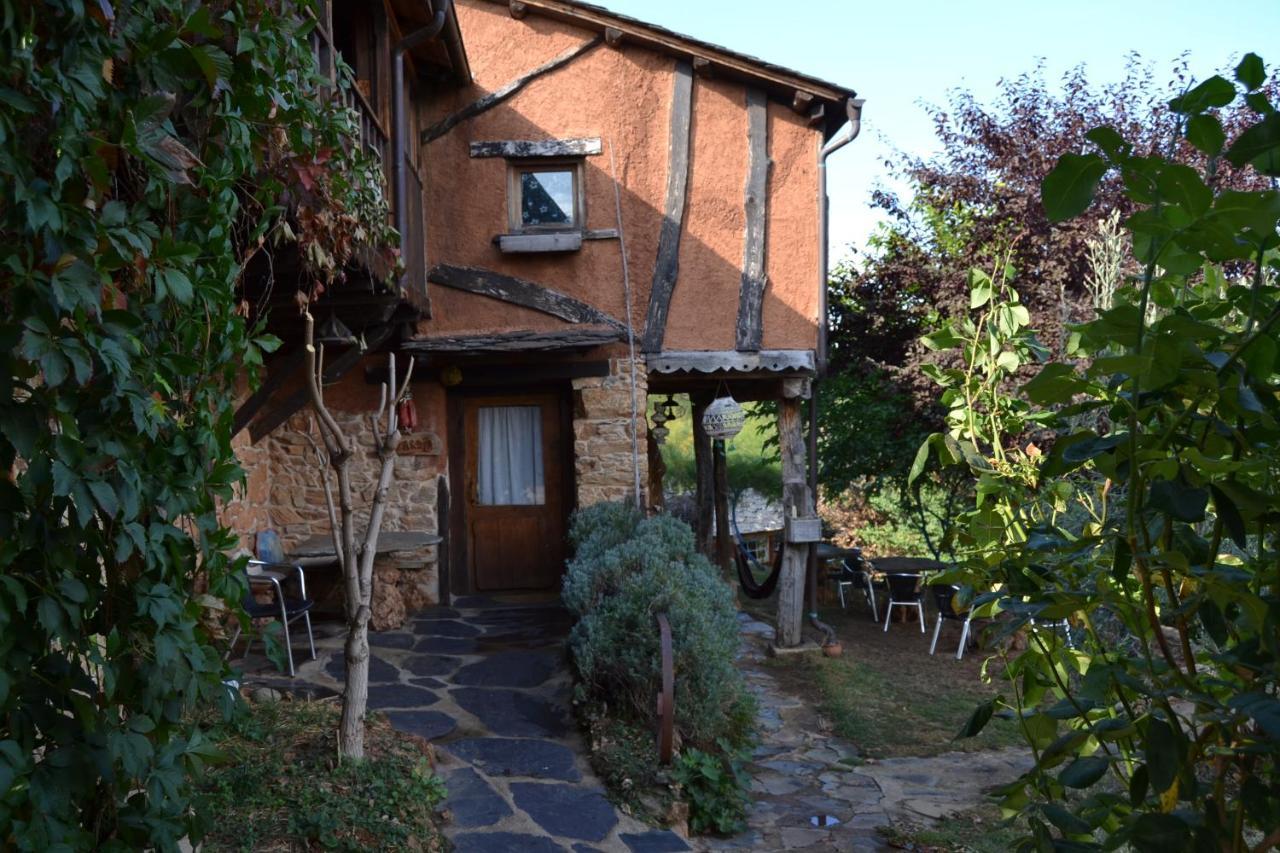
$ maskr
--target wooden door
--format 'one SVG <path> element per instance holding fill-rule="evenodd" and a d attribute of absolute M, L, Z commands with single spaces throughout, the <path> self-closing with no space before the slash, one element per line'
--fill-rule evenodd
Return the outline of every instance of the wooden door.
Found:
<path fill-rule="evenodd" d="M 560 396 L 550 393 L 494 397 L 474 397 L 464 400 L 465 490 L 464 522 L 470 575 L 475 590 L 483 592 L 550 588 L 559 583 L 566 555 L 566 498 L 564 438 Z"/>

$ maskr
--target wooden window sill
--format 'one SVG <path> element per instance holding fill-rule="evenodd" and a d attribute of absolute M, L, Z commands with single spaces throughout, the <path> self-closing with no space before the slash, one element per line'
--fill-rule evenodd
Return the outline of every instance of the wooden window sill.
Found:
<path fill-rule="evenodd" d="M 504 234 L 496 236 L 495 241 L 502 253 L 547 253 L 579 251 L 583 241 L 582 231 L 564 232 L 521 234 Z"/>

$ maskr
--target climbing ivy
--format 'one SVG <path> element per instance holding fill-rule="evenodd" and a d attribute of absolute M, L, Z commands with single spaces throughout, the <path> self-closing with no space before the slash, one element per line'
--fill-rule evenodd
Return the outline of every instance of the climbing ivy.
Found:
<path fill-rule="evenodd" d="M 933 369 L 949 411 L 946 431 L 930 438 L 917 459 L 917 474 L 932 452 L 945 464 L 966 466 L 976 478 L 977 503 L 956 522 L 956 543 L 967 559 L 952 577 L 963 582 L 979 615 L 1000 615 L 1004 638 L 1025 635 L 1026 648 L 997 655 L 1009 694 L 979 709 L 963 734 L 974 734 L 996 712 L 1017 718 L 1034 754 L 1034 768 L 1003 790 L 1005 809 L 1026 819 L 1025 850 L 1109 850 L 1127 844 L 1140 851 L 1269 850 L 1280 844 L 1280 439 L 1280 348 L 1280 191 L 1214 189 L 1213 173 L 1226 166 L 1280 178 L 1280 115 L 1262 90 L 1266 81 L 1262 60 L 1250 53 L 1230 81 L 1216 75 L 1173 100 L 1180 137 L 1206 154 L 1203 171 L 1156 156 L 1140 156 L 1120 133 L 1104 126 L 1088 133 L 1096 150 L 1064 155 L 1042 184 L 1046 213 L 1058 221 L 1086 210 L 1103 176 L 1115 171 L 1136 211 L 1125 220 L 1138 276 L 1123 284 L 1094 320 L 1070 328 L 1066 361 L 1045 364 L 1007 265 L 970 277 L 972 318 L 963 318 L 927 340 L 934 349 L 959 349 L 963 367 Z M 1234 137 L 1225 133 L 1218 112 L 1241 104 L 1251 117 Z M 1009 392 L 1011 381 L 1030 375 L 1019 396 Z"/>
<path fill-rule="evenodd" d="M 0 469 L 0 744 L 0 847 L 32 850 L 173 848 L 183 835 L 196 834 L 187 780 L 213 752 L 189 713 L 197 704 L 231 705 L 224 662 L 214 644 L 225 602 L 239 602 L 241 587 L 226 554 L 236 543 L 216 514 L 242 477 L 229 442 L 236 384 L 277 342 L 251 328 L 238 285 L 253 256 L 296 241 L 311 283 L 334 281 L 361 242 L 389 251 L 382 189 L 370 160 L 351 143 L 354 121 L 316 72 L 308 45 L 306 8 L 267 0 L 131 0 L 0 0 Z"/>

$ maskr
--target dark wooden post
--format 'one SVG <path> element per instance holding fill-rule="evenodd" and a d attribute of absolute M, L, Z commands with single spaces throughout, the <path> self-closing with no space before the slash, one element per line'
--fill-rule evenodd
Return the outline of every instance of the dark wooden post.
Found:
<path fill-rule="evenodd" d="M 792 395 L 780 400 L 779 421 L 779 435 L 782 466 L 784 515 L 789 519 L 799 517 L 813 517 L 813 505 L 806 478 L 806 448 L 804 438 L 801 398 L 805 388 L 788 388 Z M 778 587 L 779 598 L 778 605 L 777 644 L 781 647 L 795 646 L 801 642 L 804 610 L 806 571 L 810 546 L 806 544 L 795 544 L 784 541 L 782 567 Z"/>
<path fill-rule="evenodd" d="M 648 485 L 649 505 L 652 510 L 660 513 L 664 508 L 665 503 L 664 484 L 666 466 L 661 453 L 661 447 L 655 439 L 651 430 L 646 430 L 646 446 L 648 461 Z"/>
<path fill-rule="evenodd" d="M 729 517 L 729 493 L 725 444 L 723 440 L 714 440 L 713 447 L 714 511 L 716 534 L 716 552 L 723 576 L 727 582 L 733 583 L 735 579 L 734 548 Z"/>
<path fill-rule="evenodd" d="M 716 550 L 712 535 L 714 479 L 711 441 L 702 424 L 703 416 L 710 401 L 706 396 L 692 400 L 692 415 L 695 462 L 695 478 L 696 488 L 695 497 L 696 519 L 695 532 L 699 550 L 710 560 L 717 562 Z"/>
<path fill-rule="evenodd" d="M 450 544 L 450 503 L 449 478 L 442 473 L 437 479 L 437 534 L 442 538 L 437 548 L 437 576 L 439 595 L 439 604 L 446 606 L 451 605 L 450 564 L 449 548 Z"/>

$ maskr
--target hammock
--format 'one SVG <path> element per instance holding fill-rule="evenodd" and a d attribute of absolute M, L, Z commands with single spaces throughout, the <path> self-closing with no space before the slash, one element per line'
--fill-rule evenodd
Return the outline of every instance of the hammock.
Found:
<path fill-rule="evenodd" d="M 731 503 L 731 527 L 736 544 L 735 559 L 740 584 L 747 597 L 754 599 L 765 599 L 772 595 L 776 588 L 781 572 L 783 549 L 779 548 L 774 564 L 767 577 L 761 583 L 755 580 L 754 570 L 764 568 L 746 546 L 742 538 L 736 519 L 736 511 L 737 495 L 735 494 Z"/>

